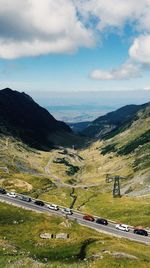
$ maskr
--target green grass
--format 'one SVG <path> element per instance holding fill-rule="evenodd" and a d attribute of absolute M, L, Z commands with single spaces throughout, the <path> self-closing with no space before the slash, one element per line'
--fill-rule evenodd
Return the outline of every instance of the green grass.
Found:
<path fill-rule="evenodd" d="M 76 260 L 80 250 L 83 240 L 86 233 L 88 236 L 88 231 L 84 231 L 83 227 L 79 227 L 74 221 L 70 223 L 69 227 L 64 227 L 61 223 L 66 219 L 52 216 L 47 216 L 43 214 L 35 214 L 35 213 L 12 207 L 3 204 L 0 205 L 1 209 L 1 216 L 2 216 L 0 220 L 1 236 L 0 238 L 5 240 L 16 248 L 17 248 L 17 253 L 21 254 L 20 251 L 23 251 L 25 255 L 36 260 L 44 262 L 44 258 L 48 258 L 48 260 L 66 260 L 66 258 L 72 261 L 72 255 Z M 47 232 L 55 234 L 60 232 L 65 232 L 69 233 L 70 237 L 69 239 L 65 241 L 53 239 L 54 240 L 43 240 L 38 236 L 43 232 Z M 76 239 L 78 231 L 82 230 L 82 234 L 80 238 Z M 93 235 L 90 229 L 89 235 L 97 236 L 93 232 Z"/>
<path fill-rule="evenodd" d="M 76 188 L 74 193 L 77 197 L 76 201 L 74 205 L 74 209 L 79 210 L 85 213 L 89 213 L 95 215 L 119 222 L 126 223 L 135 226 L 139 226 L 141 225 L 150 228 L 150 224 L 149 220 L 150 216 L 149 205 L 150 201 L 150 197 L 126 197 L 124 196 L 120 198 L 112 198 L 112 192 L 105 190 L 104 186 L 102 187 L 92 187 L 88 189 Z M 40 199 L 51 202 L 68 207 L 72 204 L 72 199 L 70 195 L 73 189 L 63 188 L 57 188 L 50 191 L 39 196 Z"/>
<path fill-rule="evenodd" d="M 75 194 L 77 197 L 74 208 L 86 213 L 94 214 L 109 219 L 137 226 L 150 227 L 149 219 L 150 215 L 149 209 L 150 197 L 123 197 L 119 199 L 113 199 L 111 189 L 114 185 L 105 183 L 106 174 L 114 175 L 117 174 L 129 178 L 121 183 L 121 188 L 125 185 L 130 186 L 133 178 L 142 176 L 144 184 L 140 184 L 139 181 L 132 184 L 132 188 L 137 190 L 148 187 L 150 183 L 147 176 L 143 179 L 144 174 L 148 174 L 150 166 L 150 158 L 149 153 L 150 149 L 149 134 L 150 119 L 147 117 L 138 120 L 132 124 L 130 128 L 109 140 L 105 141 L 99 141 L 93 144 L 88 148 L 78 151 L 75 156 L 72 151 L 53 150 L 50 152 L 42 152 L 28 148 L 14 140 L 0 139 L 0 166 L 7 166 L 9 169 L 9 174 L 5 173 L 0 170 L 0 185 L 9 190 L 14 189 L 19 192 L 67 207 L 71 205 L 73 200 L 70 195 L 72 189 L 68 187 L 56 186 L 53 177 L 60 178 L 62 182 L 66 182 L 71 185 L 76 184 L 90 185 L 95 183 L 99 183 L 98 187 L 80 188 L 75 188 Z M 4 204 L 0 206 L 0 246 L 2 245 L 0 256 L 0 267 L 16 268 L 21 267 L 37 267 L 38 264 L 46 267 L 89 267 L 109 267 L 130 267 L 147 268 L 149 260 L 148 247 L 128 241 L 118 239 L 99 234 L 89 229 L 80 226 L 73 222 L 70 227 L 65 228 L 59 224 L 65 219 L 37 214 L 8 206 Z M 68 241 L 44 241 L 39 238 L 39 233 L 44 231 L 53 232 L 63 232 L 67 231 L 71 235 Z M 138 260 L 130 260 L 123 258 L 117 259 L 109 254 L 103 254 L 103 249 L 114 251 L 121 251 L 132 254 L 138 257 Z M 96 242 L 86 245 L 86 257 L 87 261 L 79 261 L 79 256 L 81 249 L 88 239 L 92 239 Z M 66 156 L 67 163 L 52 163 L 56 158 L 65 159 Z M 93 254 L 100 254 L 103 258 L 100 260 L 91 260 Z M 115 150 L 123 150 L 120 156 L 116 154 Z M 69 166 L 74 167 L 69 175 L 65 172 L 69 171 Z M 46 255 L 48 258 L 48 264 L 43 262 Z M 48 172 L 44 171 L 46 166 L 48 167 Z M 22 258 L 24 265 L 19 262 Z M 104 154 L 99 154 L 101 149 Z M 57 259 L 52 256 L 58 256 Z"/>
<path fill-rule="evenodd" d="M 115 153 L 119 155 L 129 155 L 129 154 L 134 152 L 138 147 L 139 146 L 145 145 L 149 144 L 150 140 L 150 130 L 148 130 L 140 136 L 131 141 L 126 143 L 125 145 L 119 148 L 118 149 L 115 143 L 111 143 L 102 148 L 101 149 L 101 153 L 102 155 L 106 155 L 108 153 Z"/>
<path fill-rule="evenodd" d="M 75 166 L 69 163 L 68 160 L 67 160 L 64 158 L 56 158 L 58 159 L 54 159 L 53 162 L 54 163 L 58 164 L 62 164 L 68 167 L 68 170 L 66 170 L 66 174 L 69 176 L 71 176 L 77 173 L 80 169 L 78 166 Z"/>
<path fill-rule="evenodd" d="M 150 211 L 149 209 L 150 197 L 141 197 L 137 198 L 129 197 L 114 198 L 113 199 L 111 191 L 110 193 L 103 193 L 95 189 L 95 191 L 93 188 L 93 191 L 85 191 L 85 194 L 82 193 L 77 191 L 75 192 L 79 198 L 77 198 L 77 202 L 75 204 L 75 209 L 79 209 L 83 212 L 84 212 L 96 215 L 119 222 L 126 223 L 135 226 L 139 226 L 141 225 L 150 228 Z"/>
<path fill-rule="evenodd" d="M 118 154 L 121 155 L 127 155 L 133 152 L 134 152 L 134 150 L 139 146 L 143 146 L 141 145 L 148 144 L 150 141 L 150 130 L 147 130 L 147 131 L 137 138 L 132 141 L 131 141 L 118 150 L 117 151 Z"/>
<path fill-rule="evenodd" d="M 72 189 L 70 188 L 53 188 L 55 189 L 51 189 L 49 192 L 43 193 L 40 195 L 39 194 L 39 198 L 44 200 L 47 201 L 60 205 L 67 207 L 71 207 L 70 206 L 72 202 L 72 199 L 70 195 L 70 194 L 72 191 Z"/>
<path fill-rule="evenodd" d="M 142 170 L 150 168 L 150 154 L 149 156 L 150 148 L 150 143 L 147 143 L 149 144 L 145 144 L 142 148 L 139 148 L 135 155 L 135 159 L 133 163 L 133 167 L 135 171 Z"/>
<path fill-rule="evenodd" d="M 0 268 L 9 268 L 13 267 L 17 268 L 40 267 L 66 267 L 70 268 L 71 267 L 75 268 L 100 267 L 108 268 L 113 267 L 123 267 L 121 268 L 130 267 L 147 268 L 150 261 L 149 248 L 147 246 L 122 239 L 116 238 L 99 233 L 93 230 L 79 225 L 74 221 L 69 221 L 62 217 L 50 216 L 46 214 L 37 214 L 33 212 L 14 207 L 1 203 L 0 206 L 1 215 L 0 220 Z M 39 235 L 44 232 L 48 232 L 54 234 L 64 232 L 69 233 L 69 239 L 65 240 L 50 239 L 50 240 L 41 239 Z M 138 260 L 133 260 L 123 257 L 116 258 L 111 254 L 115 252 L 121 252 L 135 256 Z M 95 259 L 95 255 L 100 256 Z"/>

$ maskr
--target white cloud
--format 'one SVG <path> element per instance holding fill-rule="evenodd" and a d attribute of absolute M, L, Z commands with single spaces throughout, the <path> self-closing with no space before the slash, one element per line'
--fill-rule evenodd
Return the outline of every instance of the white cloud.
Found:
<path fill-rule="evenodd" d="M 37 0 L 0 0 L 0 57 L 2 58 L 11 59 L 23 56 L 33 56 L 42 54 L 70 52 L 74 51 L 80 47 L 90 47 L 94 45 L 94 36 L 91 30 L 86 28 L 78 18 L 76 12 L 76 8 L 71 0 Z"/>
<path fill-rule="evenodd" d="M 44 40 L 39 40 L 37 39 L 30 42 L 31 41 L 22 41 L 16 42 L 18 41 L 8 42 L 3 41 L 5 40 L 0 40 L 0 56 L 1 58 L 12 59 L 23 56 L 35 56 L 43 54 L 54 53 L 69 52 L 73 51 L 76 47 L 75 46 L 71 41 L 70 39 L 64 38 L 63 40 L 63 38 L 60 40 L 55 40 L 55 42 L 51 42 Z"/>
<path fill-rule="evenodd" d="M 134 0 L 55 0 L 0 0 L 0 58 L 11 59 L 26 56 L 33 56 L 42 55 L 50 53 L 70 53 L 75 51 L 81 47 L 91 47 L 95 45 L 97 39 L 97 35 L 101 36 L 104 31 L 114 29 L 123 29 L 128 24 L 135 29 L 140 36 L 135 39 L 129 51 L 130 58 L 145 64 L 150 62 L 150 51 L 149 47 L 150 31 L 150 18 L 149 14 L 150 6 L 150 0 L 141 0 L 143 1 Z M 111 79 L 112 73 L 103 71 L 103 76 L 106 76 L 107 79 Z M 126 64 L 120 68 L 120 73 L 122 70 Z M 141 31 L 144 32 L 145 35 L 141 35 Z"/>
<path fill-rule="evenodd" d="M 121 67 L 117 69 L 113 69 L 109 71 L 105 71 L 100 69 L 94 70 L 90 75 L 92 79 L 99 80 L 125 80 L 137 77 L 141 76 L 140 75 L 140 67 L 138 65 L 134 64 L 131 62 L 126 62 L 126 63 L 121 66 Z"/>
<path fill-rule="evenodd" d="M 129 60 L 117 69 L 113 69 L 109 71 L 100 69 L 94 70 L 91 74 L 91 78 L 99 80 L 120 80 L 134 78 L 140 76 L 142 68 L 139 67 L 140 64 L 150 64 L 150 18 L 149 14 L 150 6 L 150 0 L 143 0 L 141 1 L 133 0 L 78 0 L 74 2 L 76 2 L 81 13 L 83 17 L 83 21 L 89 21 L 94 19 L 94 26 L 101 34 L 107 31 L 107 33 L 115 29 L 115 33 L 117 33 L 117 30 L 123 30 L 127 24 L 131 26 L 136 33 L 138 37 L 134 40 L 129 50 Z M 141 32 L 144 32 L 144 35 L 141 35 Z"/>
<path fill-rule="evenodd" d="M 129 50 L 129 54 L 132 59 L 141 63 L 142 64 L 150 64 L 150 35 L 142 35 L 138 37 L 134 40 L 134 41 L 132 45 Z"/>
<path fill-rule="evenodd" d="M 144 0 L 140 1 L 134 0 L 83 0 L 77 0 L 73 2 L 75 2 L 79 10 L 85 19 L 89 20 L 90 17 L 94 16 L 98 19 L 97 28 L 97 29 L 102 30 L 109 27 L 109 28 L 113 27 L 122 28 L 128 23 L 134 23 L 134 27 L 136 24 L 136 28 L 142 29 L 150 31 L 150 26 L 149 22 L 150 22 L 149 16 L 150 0 Z"/>
<path fill-rule="evenodd" d="M 129 49 L 129 59 L 126 63 L 122 65 L 117 69 L 113 69 L 109 71 L 99 70 L 94 70 L 91 74 L 91 78 L 99 80 L 120 80 L 133 78 L 141 76 L 141 72 L 143 67 L 148 66 L 149 68 L 150 64 L 150 35 L 146 34 L 147 35 L 141 35 L 134 39 L 133 43 L 132 44 Z"/>

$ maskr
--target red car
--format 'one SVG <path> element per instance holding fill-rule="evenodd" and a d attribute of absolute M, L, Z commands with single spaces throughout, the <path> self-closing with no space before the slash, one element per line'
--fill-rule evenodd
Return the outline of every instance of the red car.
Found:
<path fill-rule="evenodd" d="M 93 222 L 95 220 L 93 216 L 90 215 L 87 215 L 83 216 L 84 221 L 85 220 L 92 221 Z"/>

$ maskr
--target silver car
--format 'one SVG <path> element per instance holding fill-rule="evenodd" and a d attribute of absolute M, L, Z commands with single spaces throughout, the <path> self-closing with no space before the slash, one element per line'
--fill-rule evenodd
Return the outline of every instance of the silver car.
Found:
<path fill-rule="evenodd" d="M 116 229 L 123 231 L 129 232 L 130 230 L 128 226 L 129 225 L 123 224 L 117 224 L 116 227 Z"/>
<path fill-rule="evenodd" d="M 59 210 L 59 209 L 58 205 L 52 204 L 48 204 L 46 205 L 47 207 L 48 208 L 52 210 L 56 210 L 55 211 Z"/>
<path fill-rule="evenodd" d="M 14 192 L 7 192 L 7 196 L 15 198 L 17 197 L 17 194 Z"/>

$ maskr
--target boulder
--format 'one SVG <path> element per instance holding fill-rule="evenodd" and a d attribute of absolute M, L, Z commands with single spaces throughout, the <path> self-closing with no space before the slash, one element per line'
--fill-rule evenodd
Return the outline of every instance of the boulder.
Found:
<path fill-rule="evenodd" d="M 68 239 L 69 238 L 69 234 L 65 233 L 59 233 L 57 234 L 56 235 L 56 239 Z"/>
<path fill-rule="evenodd" d="M 53 238 L 53 234 L 47 233 L 42 233 L 41 235 L 40 233 L 40 238 L 45 239 L 52 239 Z"/>

